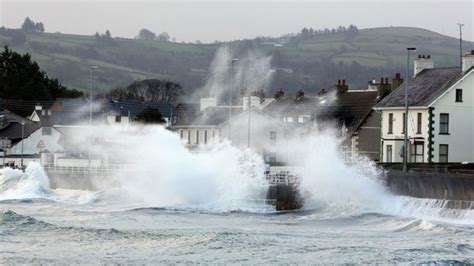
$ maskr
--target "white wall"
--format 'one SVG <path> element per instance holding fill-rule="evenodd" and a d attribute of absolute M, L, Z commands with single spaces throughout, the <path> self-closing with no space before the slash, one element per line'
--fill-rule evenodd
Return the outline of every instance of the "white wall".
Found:
<path fill-rule="evenodd" d="M 189 147 L 194 146 L 212 143 L 219 141 L 220 135 L 220 129 L 215 127 L 207 127 L 201 126 L 203 127 L 178 127 L 173 130 L 180 136 L 183 143 Z M 207 131 L 207 140 L 205 137 Z M 199 139 L 198 137 L 199 134 Z"/>
<path fill-rule="evenodd" d="M 37 154 L 43 150 L 47 149 L 51 152 L 60 151 L 64 150 L 62 146 L 58 144 L 58 141 L 61 136 L 61 133 L 53 127 L 51 127 L 51 135 L 42 135 L 42 128 L 40 128 L 34 132 L 29 136 L 22 141 L 18 142 L 11 148 L 7 154 L 17 154 L 17 155 L 21 154 L 21 147 L 23 141 L 24 143 L 23 154 Z M 37 147 L 41 140 L 46 148 L 42 149 Z"/>
<path fill-rule="evenodd" d="M 448 158 L 449 162 L 474 162 L 474 75 L 472 71 L 471 74 L 465 77 L 461 82 L 433 104 L 434 110 L 434 145 L 433 158 L 434 162 L 439 162 L 439 144 L 448 144 Z M 439 135 L 440 126 L 439 121 L 441 113 L 449 113 L 449 135 Z M 456 89 L 462 89 L 463 95 L 462 102 L 455 102 L 456 93 Z"/>
<path fill-rule="evenodd" d="M 387 157 L 386 155 L 387 145 L 392 145 L 392 162 L 402 162 L 403 158 L 399 156 L 400 151 L 403 146 L 404 135 L 403 130 L 403 115 L 405 111 L 402 107 L 397 109 L 386 109 L 382 110 L 381 132 L 382 138 L 382 144 L 383 144 L 381 156 L 381 162 L 386 162 Z M 408 138 L 411 139 L 418 138 L 424 141 L 424 157 L 423 161 L 427 163 L 428 149 L 428 107 L 420 108 L 416 108 L 414 107 L 409 109 L 408 122 Z M 393 113 L 393 127 L 392 134 L 389 134 L 389 114 Z M 417 133 L 418 117 L 418 113 L 422 113 L 421 133 Z"/>

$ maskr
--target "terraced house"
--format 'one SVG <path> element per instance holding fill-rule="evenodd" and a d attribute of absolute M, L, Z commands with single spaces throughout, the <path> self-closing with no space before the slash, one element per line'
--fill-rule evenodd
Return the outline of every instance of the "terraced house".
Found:
<path fill-rule="evenodd" d="M 374 109 L 381 112 L 381 162 L 403 162 L 403 157 L 401 156 L 404 143 L 404 118 L 408 117 L 408 135 L 409 139 L 408 154 L 408 162 L 425 163 L 474 162 L 474 50 L 462 57 L 462 67 L 435 68 L 431 56 L 418 56 L 414 63 L 414 77 L 409 81 L 408 100 L 410 108 L 407 117 L 405 113 L 405 84 L 403 84 L 376 105 Z"/>

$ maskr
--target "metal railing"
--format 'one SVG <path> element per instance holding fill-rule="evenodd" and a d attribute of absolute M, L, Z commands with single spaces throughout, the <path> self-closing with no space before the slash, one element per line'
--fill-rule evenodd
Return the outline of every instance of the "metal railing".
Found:
<path fill-rule="evenodd" d="M 270 184 L 271 185 L 293 185 L 298 184 L 300 179 L 298 175 L 291 173 L 288 171 L 279 171 L 281 172 L 273 173 L 266 173 L 265 175 L 266 179 Z"/>

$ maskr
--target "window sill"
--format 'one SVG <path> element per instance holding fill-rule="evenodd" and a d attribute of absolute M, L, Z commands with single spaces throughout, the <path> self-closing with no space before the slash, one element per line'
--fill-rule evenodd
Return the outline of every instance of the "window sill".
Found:
<path fill-rule="evenodd" d="M 463 101 L 454 101 L 457 103 L 463 103 Z"/>
<path fill-rule="evenodd" d="M 450 133 L 439 133 L 439 135 L 450 135 Z"/>

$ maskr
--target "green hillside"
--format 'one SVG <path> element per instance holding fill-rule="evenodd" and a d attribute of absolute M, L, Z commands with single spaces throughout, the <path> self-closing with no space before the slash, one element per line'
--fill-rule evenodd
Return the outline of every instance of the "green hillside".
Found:
<path fill-rule="evenodd" d="M 336 79 L 345 78 L 351 85 L 364 86 L 368 80 L 382 76 L 392 76 L 394 72 L 403 72 L 406 58 L 405 49 L 409 46 L 416 46 L 420 54 L 432 54 L 436 66 L 452 66 L 458 63 L 459 48 L 457 39 L 419 28 L 392 27 L 359 30 L 356 34 L 333 33 L 329 34 L 321 34 L 304 38 L 300 35 L 278 38 L 261 38 L 232 42 L 230 45 L 243 52 L 247 49 L 256 49 L 273 56 L 272 66 L 294 70 L 290 73 L 277 72 L 272 85 L 273 89 L 283 87 L 292 90 L 301 89 L 312 90 L 332 85 Z M 9 45 L 13 50 L 31 53 L 33 58 L 50 76 L 58 78 L 64 85 L 79 89 L 88 89 L 90 82 L 89 65 L 99 66 L 94 75 L 100 91 L 113 87 L 125 86 L 135 80 L 150 78 L 165 78 L 180 82 L 188 93 L 204 84 L 209 65 L 216 51 L 222 44 L 192 44 L 119 38 L 103 40 L 93 36 L 75 35 L 56 33 L 21 33 L 26 38 L 13 38 L 19 32 L 5 29 L 0 32 L 0 45 Z M 473 47 L 472 43 L 465 42 L 465 47 Z"/>

